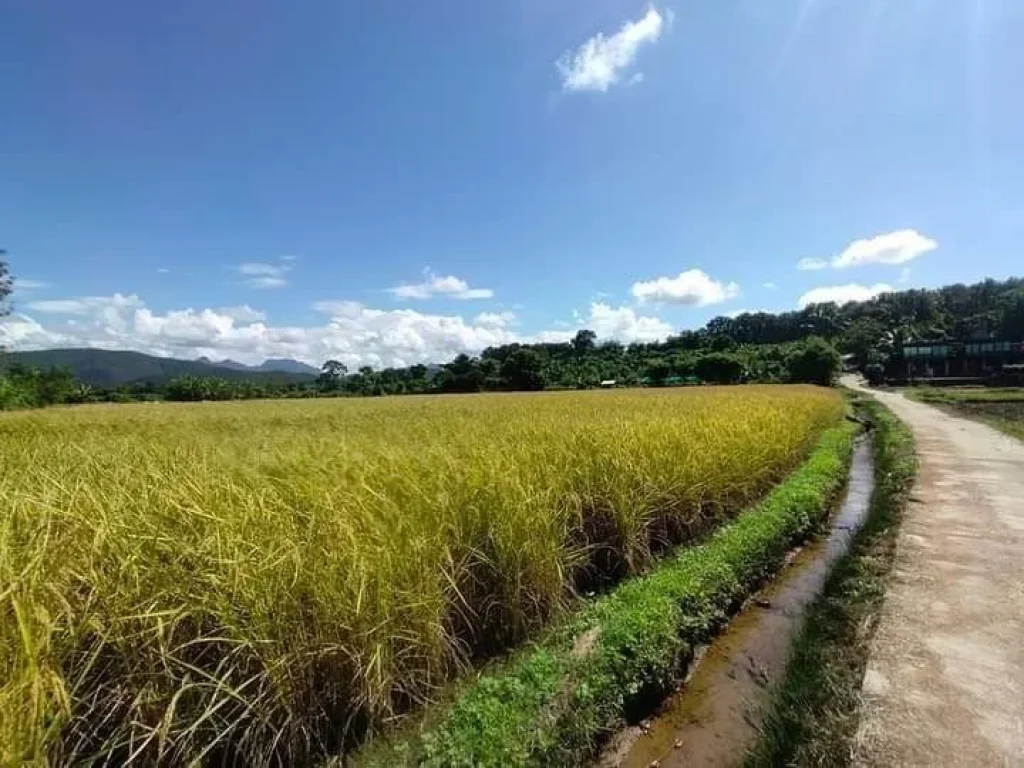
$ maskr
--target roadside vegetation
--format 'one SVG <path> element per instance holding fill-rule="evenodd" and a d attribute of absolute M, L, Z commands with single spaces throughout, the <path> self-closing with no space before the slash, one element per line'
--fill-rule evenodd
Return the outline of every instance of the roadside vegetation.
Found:
<path fill-rule="evenodd" d="M 974 388 L 928 388 L 922 387 L 905 390 L 906 394 L 919 401 L 935 405 L 954 415 L 968 417 L 985 423 L 1013 437 L 1024 440 L 1024 388 L 994 388 L 990 389 Z"/>
<path fill-rule="evenodd" d="M 877 401 L 869 398 L 856 400 L 857 408 L 875 424 L 874 440 L 876 484 L 868 516 L 849 553 L 836 565 L 823 593 L 809 611 L 784 679 L 775 693 L 774 703 L 765 718 L 761 742 L 746 763 L 750 766 L 834 766 L 851 764 L 851 743 L 858 724 L 861 685 L 884 596 L 886 580 L 891 570 L 900 520 L 917 468 L 912 435 L 907 427 Z"/>
<path fill-rule="evenodd" d="M 0 415 L 0 585 L 0 763 L 141 759 L 145 762 L 305 762 L 347 749 L 354 741 L 433 700 L 445 683 L 555 623 L 584 596 L 646 571 L 669 548 L 701 539 L 759 500 L 799 465 L 844 411 L 837 392 L 819 387 L 753 387 L 284 402 L 132 405 L 16 412 Z M 658 634 L 685 615 L 711 619 L 777 560 L 782 540 L 803 527 L 828 483 L 807 480 L 772 498 L 786 513 L 736 528 L 672 582 L 685 593 L 701 583 L 693 613 L 680 614 L 681 596 L 667 615 L 637 611 L 619 631 L 609 624 L 601 648 L 623 632 L 635 634 L 640 653 L 662 653 Z M 607 657 L 623 682 L 640 659 Z M 636 593 L 653 606 L 666 598 Z"/>

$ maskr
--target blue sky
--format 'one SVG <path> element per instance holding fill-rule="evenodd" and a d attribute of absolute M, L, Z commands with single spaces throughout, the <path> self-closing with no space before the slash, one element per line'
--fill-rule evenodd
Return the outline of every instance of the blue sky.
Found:
<path fill-rule="evenodd" d="M 279 356 L 383 365 L 440 360 L 502 341 L 561 338 L 584 326 L 625 341 L 653 339 L 743 309 L 787 310 L 813 298 L 855 298 L 890 287 L 938 285 L 1020 273 L 1024 210 L 1024 106 L 1018 81 L 1024 68 L 1024 4 L 1014 0 L 675 0 L 653 4 L 623 0 L 478 2 L 266 3 L 185 0 L 157 5 L 121 0 L 86 3 L 0 0 L 0 242 L 19 281 L 13 316 L 0 327 L 0 343 L 16 348 L 88 345 L 250 361 Z"/>

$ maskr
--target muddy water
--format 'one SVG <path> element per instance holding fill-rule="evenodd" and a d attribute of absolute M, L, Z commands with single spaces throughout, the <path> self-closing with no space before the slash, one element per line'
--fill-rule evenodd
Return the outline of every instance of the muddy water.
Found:
<path fill-rule="evenodd" d="M 644 768 L 648 766 L 731 766 L 739 764 L 756 741 L 762 706 L 768 701 L 770 687 L 783 677 L 793 641 L 800 629 L 806 609 L 820 593 L 835 562 L 847 551 L 852 537 L 865 519 L 873 486 L 873 458 L 868 440 L 860 441 L 855 450 L 846 497 L 827 537 L 808 545 L 795 554 L 779 577 L 755 595 L 712 643 L 700 655 L 683 687 L 666 701 L 651 720 L 618 733 L 596 764 L 602 768 L 621 766 Z"/>

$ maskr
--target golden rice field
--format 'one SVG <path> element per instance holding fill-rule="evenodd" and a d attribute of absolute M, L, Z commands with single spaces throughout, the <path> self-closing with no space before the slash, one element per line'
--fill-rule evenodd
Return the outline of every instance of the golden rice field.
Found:
<path fill-rule="evenodd" d="M 691 540 L 763 495 L 805 456 L 822 430 L 842 417 L 842 401 L 831 391 L 801 385 L 728 388 L 235 403 L 90 406 L 0 415 L 0 763 L 69 762 L 105 756 L 115 762 L 309 762 L 430 699 L 445 681 L 535 632 L 587 592 L 645 568 L 664 548 Z"/>

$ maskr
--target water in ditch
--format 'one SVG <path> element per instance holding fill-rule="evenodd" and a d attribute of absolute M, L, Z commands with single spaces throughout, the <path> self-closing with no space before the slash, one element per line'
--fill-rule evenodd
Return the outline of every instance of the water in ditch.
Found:
<path fill-rule="evenodd" d="M 872 451 L 869 439 L 861 439 L 855 448 L 846 495 L 827 537 L 820 538 L 796 552 L 783 572 L 754 596 L 711 644 L 698 656 L 684 685 L 662 705 L 650 720 L 617 733 L 596 763 L 600 768 L 661 766 L 732 766 L 741 763 L 758 738 L 762 707 L 768 702 L 771 687 L 783 678 L 793 642 L 801 627 L 806 610 L 820 594 L 836 561 L 848 550 L 851 540 L 867 515 L 874 484 Z"/>

